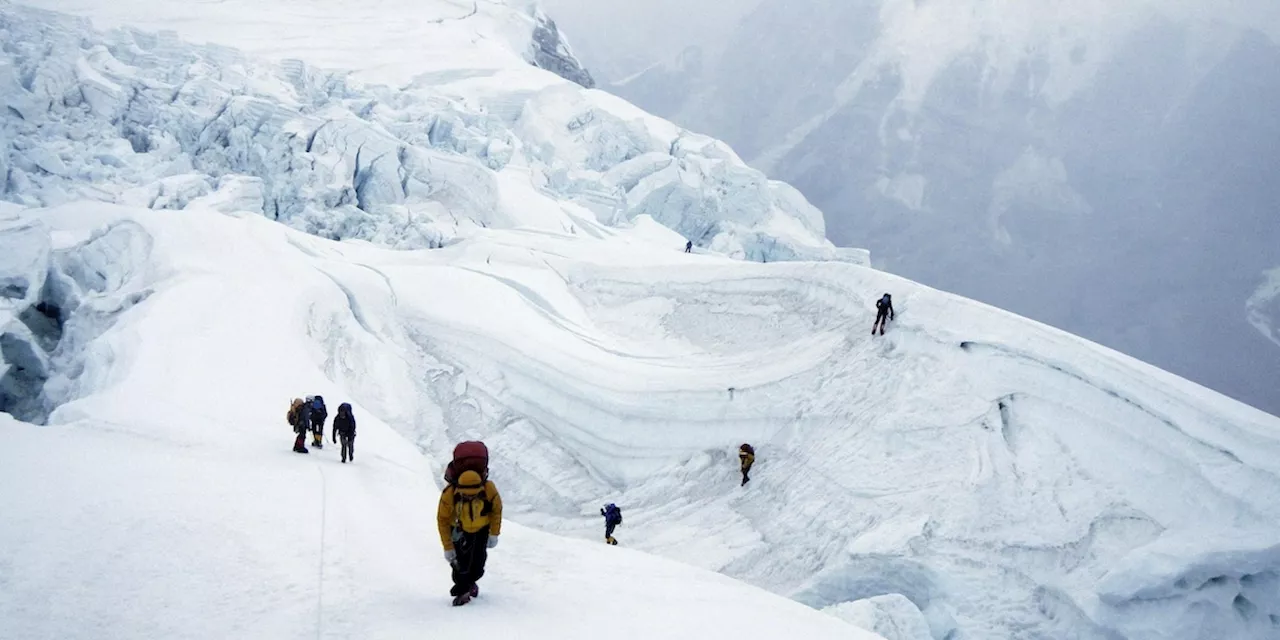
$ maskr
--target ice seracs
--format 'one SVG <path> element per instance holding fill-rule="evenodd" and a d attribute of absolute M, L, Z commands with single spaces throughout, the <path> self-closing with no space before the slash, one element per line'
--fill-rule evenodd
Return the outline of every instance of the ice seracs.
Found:
<path fill-rule="evenodd" d="M 171 209 L 196 205 L 255 212 L 324 237 L 364 239 L 399 248 L 439 247 L 483 228 L 529 227 L 571 232 L 586 218 L 621 225 L 647 213 L 704 247 L 747 260 L 866 259 L 865 252 L 837 249 L 823 237 L 822 215 L 795 191 L 747 167 L 721 143 L 692 134 L 603 93 L 587 89 L 511 57 L 479 57 L 480 67 L 444 68 L 434 59 L 399 84 L 372 84 L 380 69 L 348 71 L 315 68 L 312 56 L 275 62 L 217 44 L 188 45 L 171 32 L 153 33 L 122 28 L 100 34 L 84 20 L 0 3 L 11 44 L 0 57 L 9 108 L 0 117 L 0 127 L 13 141 L 1 197 L 30 206 L 51 205 L 82 198 Z M 538 13 L 539 51 L 551 46 L 559 73 L 589 85 L 544 14 Z M 517 23 L 515 9 L 486 5 L 487 25 L 506 34 Z M 280 27 L 301 37 L 300 55 L 332 40 L 298 25 Z M 84 7 L 101 22 L 126 19 L 116 7 Z M 466 30 L 427 21 L 423 35 Z M 351 16 L 331 28 L 355 33 L 361 26 Z M 165 23 L 165 9 L 140 23 Z M 219 26 L 208 27 L 211 38 L 224 35 Z M 442 10 L 439 2 L 414 11 Z M 245 43 L 243 32 L 229 42 Z"/>

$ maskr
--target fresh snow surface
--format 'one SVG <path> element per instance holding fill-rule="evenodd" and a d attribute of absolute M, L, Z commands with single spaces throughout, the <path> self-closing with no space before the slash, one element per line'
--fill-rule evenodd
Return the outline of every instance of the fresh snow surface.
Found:
<path fill-rule="evenodd" d="M 81 11 L 105 26 L 125 22 L 177 29 L 178 34 L 215 43 L 192 46 L 171 32 L 152 33 L 124 28 L 98 33 L 84 20 L 0 1 L 0 31 L 7 45 L 0 52 L 0 142 L 5 144 L 0 198 L 32 207 L 84 199 L 180 211 L 195 203 L 225 211 L 254 211 L 303 230 L 332 238 L 360 238 L 399 248 L 438 247 L 485 228 L 529 228 L 574 233 L 591 219 L 619 225 L 647 214 L 705 249 L 748 260 L 823 259 L 867 260 L 866 251 L 837 249 L 824 238 L 823 216 L 794 189 L 749 168 L 723 143 L 682 130 L 603 92 L 588 90 L 524 62 L 515 43 L 487 36 L 523 22 L 527 12 L 495 3 L 467 3 L 465 8 L 482 12 L 461 23 L 432 21 L 460 10 L 453 2 L 305 2 L 253 2 L 260 12 L 232 3 L 97 2 L 36 4 Z M 226 45 L 237 45 L 277 61 L 255 57 Z M 392 56 L 403 66 L 388 70 L 384 56 Z M 349 73 L 327 68 L 359 65 Z M 419 44 L 398 48 L 403 38 Z"/>
<path fill-rule="evenodd" d="M 582 90 L 511 56 L 499 74 L 442 71 L 389 87 L 297 62 L 264 62 L 231 49 L 131 31 L 96 32 L 81 21 L 0 3 L 5 200 L 0 206 L 0 401 L 6 416 L 0 468 L 0 619 L 24 637 L 201 636 L 413 635 L 475 630 L 474 612 L 507 636 L 597 637 L 609 619 L 635 637 L 867 637 L 847 620 L 899 637 L 967 638 L 1274 638 L 1280 628 L 1280 421 L 1138 361 L 1031 321 L 849 262 L 773 262 L 786 257 L 838 257 L 821 238 L 821 216 L 788 188 L 748 170 L 724 144 L 688 134 L 603 93 Z M 432 515 L 440 468 L 455 441 L 484 438 L 512 521 L 473 609 L 448 610 Z M 283 415 L 289 398 L 312 393 L 355 404 L 361 427 L 356 465 L 334 464 L 332 449 L 297 457 Z M 388 6 L 345 4 L 349 19 L 325 25 L 348 46 L 385 24 Z M 82 5 L 82 11 L 163 26 L 176 26 L 159 2 Z M 899 316 L 885 337 L 869 336 L 871 301 L 891 290 Z M 627 512 L 619 549 L 603 546 L 599 506 L 613 500 Z M 733 450 L 747 440 L 759 451 L 752 483 L 739 488 Z M 787 596 L 813 609 L 632 551 L 664 556 Z M 1058 173 L 1052 160 L 1031 154 L 1007 180 Z M 275 40 L 323 41 L 281 18 Z M 682 253 L 684 233 L 713 230 L 692 256 Z M 910 201 L 913 180 L 892 187 Z M 266 15 L 287 5 L 254 3 Z"/>
<path fill-rule="evenodd" d="M 801 637 L 873 640 L 879 637 L 797 603 L 714 573 L 627 549 L 540 533 L 509 521 L 492 556 L 480 598 L 462 610 L 449 607 L 449 570 L 441 555 L 434 519 L 438 469 L 331 374 L 366 376 L 402 402 L 414 402 L 413 380 L 397 377 L 411 351 L 383 363 L 362 358 L 390 353 L 346 343 L 382 344 L 397 317 L 359 314 L 366 284 L 376 296 L 387 291 L 377 266 L 435 262 L 435 254 L 398 254 L 318 241 L 256 216 L 234 218 L 207 211 L 185 215 L 80 203 L 5 222 L 44 232 L 43 265 L 4 261 L 8 273 L 55 272 L 72 300 L 55 372 L 78 391 L 41 428 L 0 413 L 0 574 L 0 614 L 6 638 L 342 638 L 466 637 L 480 627 L 495 638 L 599 638 L 603 628 L 617 638 Z M 290 397 L 320 392 L 334 403 L 353 398 L 359 426 L 354 464 L 340 464 L 333 444 L 304 457 L 293 453 L 283 412 Z M 495 474 L 501 489 L 517 497 L 516 479 Z M 358 250 L 356 262 L 337 258 L 348 248 Z M 22 309 L 22 300 L 5 298 L 5 310 Z M 72 345 L 72 334 L 96 336 Z"/>
<path fill-rule="evenodd" d="M 438 250 L 400 251 L 309 236 L 254 215 L 195 209 L 180 213 L 77 202 L 52 209 L 9 212 L 2 238 L 24 234 L 35 250 L 5 260 L 4 279 L 46 284 L 6 299 L 5 359 L 22 354 L 24 370 L 3 379 L 32 395 L 23 407 L 50 427 L 6 426 L 0 564 L 20 594 L 3 616 L 37 632 L 64 638 L 106 626 L 136 631 L 203 615 L 209 636 L 233 635 L 257 620 L 264 635 L 369 633 L 393 636 L 442 616 L 444 573 L 430 519 L 436 479 L 455 441 L 484 438 L 512 521 L 586 541 L 573 544 L 513 525 L 477 604 L 502 622 L 598 628 L 597 612 L 657 611 L 634 625 L 638 637 L 677 637 L 669 622 L 704 616 L 679 632 L 780 634 L 778 624 L 814 625 L 817 638 L 859 633 L 761 598 L 689 570 L 624 554 L 636 549 L 720 572 L 893 636 L 912 638 L 923 620 L 932 637 L 1271 638 L 1279 628 L 1280 421 L 1186 381 L 1059 331 L 867 268 L 845 263 L 747 263 L 671 249 L 672 231 L 644 217 L 625 230 L 594 225 L 584 234 L 494 229 Z M 353 401 L 362 425 L 355 466 L 335 465 L 331 449 L 298 458 L 282 416 L 289 397 L 309 393 Z M 885 337 L 869 336 L 870 302 L 884 290 L 894 291 L 898 316 Z M 618 550 L 603 546 L 598 506 L 611 500 L 626 510 Z M 755 443 L 759 457 L 750 485 L 739 488 L 733 451 L 743 441 Z M 58 310 L 54 330 L 29 310 L 40 304 Z"/>

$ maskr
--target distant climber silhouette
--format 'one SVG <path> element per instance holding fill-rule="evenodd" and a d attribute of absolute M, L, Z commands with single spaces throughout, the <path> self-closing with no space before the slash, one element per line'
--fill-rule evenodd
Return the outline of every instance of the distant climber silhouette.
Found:
<path fill-rule="evenodd" d="M 893 320 L 895 315 L 891 300 L 890 293 L 885 293 L 876 303 L 877 314 L 871 335 L 875 335 L 878 327 L 880 335 L 884 335 L 884 332 L 886 320 Z"/>

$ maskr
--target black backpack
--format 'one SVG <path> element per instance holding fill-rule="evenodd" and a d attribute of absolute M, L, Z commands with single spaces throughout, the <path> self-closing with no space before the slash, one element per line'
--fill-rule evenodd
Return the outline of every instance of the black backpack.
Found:
<path fill-rule="evenodd" d="M 622 525 L 622 516 L 621 509 L 611 502 L 604 508 L 604 514 L 607 524 Z"/>

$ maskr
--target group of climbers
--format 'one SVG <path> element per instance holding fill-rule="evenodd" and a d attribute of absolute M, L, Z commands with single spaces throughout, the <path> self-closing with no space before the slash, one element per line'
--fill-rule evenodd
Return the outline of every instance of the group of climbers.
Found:
<path fill-rule="evenodd" d="M 299 453 L 309 453 L 306 443 L 306 434 L 312 434 L 312 447 L 319 449 L 323 448 L 325 422 L 329 416 L 322 396 L 317 395 L 294 399 L 287 413 L 287 421 L 293 429 L 295 436 L 293 451 Z M 343 464 L 354 460 L 354 441 L 356 434 L 356 421 L 352 413 L 351 404 L 343 402 L 339 406 L 332 425 L 332 435 L 334 444 L 341 441 L 341 457 Z"/>
<path fill-rule="evenodd" d="M 486 445 L 478 440 L 456 444 L 451 462 L 446 466 L 444 474 L 445 486 L 440 496 L 437 509 L 437 526 L 445 559 L 450 565 L 453 585 L 450 591 L 453 606 L 465 605 L 479 595 L 478 580 L 484 575 L 489 550 L 497 546 L 502 525 L 502 499 L 494 482 L 489 479 L 489 453 Z M 600 514 L 605 520 L 605 543 L 617 546 L 613 533 L 623 522 L 622 511 L 614 502 L 600 508 Z M 745 443 L 738 447 L 743 486 L 750 480 L 748 474 L 756 458 L 753 446 Z"/>
<path fill-rule="evenodd" d="M 502 500 L 495 484 L 489 478 L 489 452 L 484 442 L 470 441 L 458 444 L 444 473 L 445 487 L 438 502 L 437 525 L 445 558 L 451 567 L 453 606 L 463 606 L 479 595 L 478 581 L 484 574 L 489 550 L 497 546 L 502 524 Z M 327 414 L 322 396 L 311 396 L 305 399 L 294 399 L 286 417 L 296 433 L 294 451 L 306 454 L 305 435 L 311 432 L 315 448 L 323 448 L 323 429 Z M 355 420 L 349 403 L 339 405 L 333 424 L 334 443 L 341 439 L 343 463 L 354 459 Z M 605 543 L 617 546 L 614 530 L 623 523 L 622 510 L 614 503 L 608 503 L 599 510 L 605 521 Z M 884 334 L 885 321 L 895 319 L 890 295 L 886 293 L 876 302 L 877 314 L 872 333 Z M 755 461 L 755 451 L 752 445 L 743 442 L 738 449 L 742 487 L 750 481 L 749 473 Z"/>

